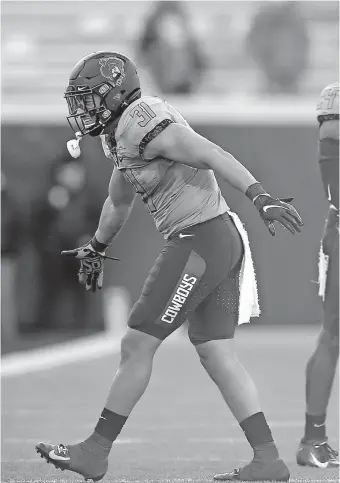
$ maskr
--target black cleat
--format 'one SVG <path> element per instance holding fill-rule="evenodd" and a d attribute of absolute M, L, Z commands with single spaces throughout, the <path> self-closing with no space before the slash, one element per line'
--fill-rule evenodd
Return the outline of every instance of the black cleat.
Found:
<path fill-rule="evenodd" d="M 289 469 L 281 459 L 268 462 L 257 461 L 253 460 L 247 465 L 241 468 L 225 473 L 215 475 L 213 480 L 222 481 L 260 481 L 285 482 L 289 481 L 290 475 Z"/>
<path fill-rule="evenodd" d="M 72 471 L 79 474 L 84 477 L 85 481 L 93 480 L 93 482 L 97 482 L 103 479 L 107 471 L 108 465 L 108 458 L 102 458 L 92 452 L 83 448 L 81 444 L 70 446 L 66 446 L 62 444 L 56 445 L 40 442 L 35 447 L 38 454 L 48 462 L 46 463 L 51 463 L 58 469 Z"/>

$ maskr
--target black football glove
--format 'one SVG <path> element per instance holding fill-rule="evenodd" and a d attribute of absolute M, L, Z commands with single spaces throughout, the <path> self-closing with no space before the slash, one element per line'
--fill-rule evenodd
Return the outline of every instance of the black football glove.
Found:
<path fill-rule="evenodd" d="M 303 222 L 299 214 L 292 204 L 290 204 L 293 198 L 272 198 L 269 194 L 265 192 L 260 183 L 256 183 L 248 188 L 246 194 L 253 202 L 269 231 L 272 236 L 276 236 L 275 222 L 279 223 L 293 234 L 300 232 L 303 225 Z"/>
<path fill-rule="evenodd" d="M 268 195 L 260 195 L 254 200 L 254 204 L 258 210 L 271 235 L 275 237 L 276 233 L 274 222 L 277 222 L 294 234 L 301 231 L 303 224 L 302 220 L 299 214 L 292 204 L 289 203 L 294 199 L 292 198 L 283 198 L 275 199 Z"/>
<path fill-rule="evenodd" d="M 61 255 L 72 256 L 80 260 L 80 268 L 78 274 L 79 283 L 85 284 L 86 290 L 95 292 L 102 289 L 103 283 L 103 267 L 105 259 L 118 260 L 120 259 L 107 256 L 105 255 L 105 251 L 96 251 L 93 246 L 93 239 L 81 247 L 70 250 L 61 251 Z"/>

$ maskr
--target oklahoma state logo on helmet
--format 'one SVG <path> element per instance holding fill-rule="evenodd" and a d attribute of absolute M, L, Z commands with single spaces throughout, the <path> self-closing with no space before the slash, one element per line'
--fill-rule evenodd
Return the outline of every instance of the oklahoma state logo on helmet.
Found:
<path fill-rule="evenodd" d="M 106 78 L 113 82 L 114 86 L 121 86 L 125 76 L 124 65 L 123 61 L 116 57 L 110 57 L 106 58 L 99 59 L 100 69 L 101 74 Z"/>

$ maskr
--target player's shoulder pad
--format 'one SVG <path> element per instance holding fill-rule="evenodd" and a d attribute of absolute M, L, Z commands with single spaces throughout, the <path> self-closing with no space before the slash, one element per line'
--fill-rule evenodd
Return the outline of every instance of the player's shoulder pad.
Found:
<path fill-rule="evenodd" d="M 157 97 L 143 96 L 128 107 L 124 112 L 120 120 L 116 133 L 116 138 L 117 142 L 122 141 L 126 147 L 134 150 L 138 149 L 140 157 L 143 159 L 144 150 L 148 143 L 164 130 L 170 124 L 176 121 L 174 109 L 169 105 L 167 101 Z"/>
<path fill-rule="evenodd" d="M 322 91 L 320 95 L 319 101 L 316 108 L 317 116 L 318 119 L 321 123 L 328 120 L 339 120 L 339 83 L 335 82 L 326 86 Z"/>
<path fill-rule="evenodd" d="M 339 91 L 339 84 L 338 82 L 334 82 L 334 83 L 329 84 L 325 87 L 324 88 L 321 93 L 321 97 L 323 97 L 327 91 Z"/>

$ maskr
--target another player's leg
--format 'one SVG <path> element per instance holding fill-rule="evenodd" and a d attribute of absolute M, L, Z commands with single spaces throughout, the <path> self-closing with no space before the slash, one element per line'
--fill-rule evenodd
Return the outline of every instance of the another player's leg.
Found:
<path fill-rule="evenodd" d="M 213 479 L 220 480 L 269 481 L 288 481 L 290 475 L 287 467 L 280 457 L 264 415 L 261 409 L 257 389 L 251 377 L 237 358 L 233 337 L 238 322 L 240 257 L 242 257 L 242 244 L 236 228 L 232 225 L 230 235 L 230 249 L 233 254 L 234 262 L 228 276 L 208 297 L 198 308 L 190 319 L 189 336 L 196 349 L 203 366 L 211 378 L 215 382 L 228 406 L 243 430 L 247 439 L 254 450 L 254 458 L 249 464 L 240 469 L 227 473 L 216 475 Z"/>
<path fill-rule="evenodd" d="M 327 441 L 326 426 L 326 417 L 327 409 L 336 370 L 339 352 L 339 338 L 329 333 L 323 328 L 319 337 L 316 348 L 307 364 L 306 373 L 306 404 L 305 431 L 297 453 L 297 463 L 303 466 L 308 466 L 324 468 L 339 466 L 338 453 L 330 447 Z"/>
<path fill-rule="evenodd" d="M 306 401 L 305 432 L 300 444 L 297 454 L 297 464 L 323 468 L 339 466 L 338 453 L 330 447 L 327 441 L 326 426 L 326 415 L 339 356 L 339 235 L 335 224 L 329 225 L 332 220 L 328 220 L 325 235 L 323 242 L 323 247 L 325 254 L 328 258 L 328 266 L 323 307 L 324 323 L 314 351 L 307 364 L 306 371 Z"/>

